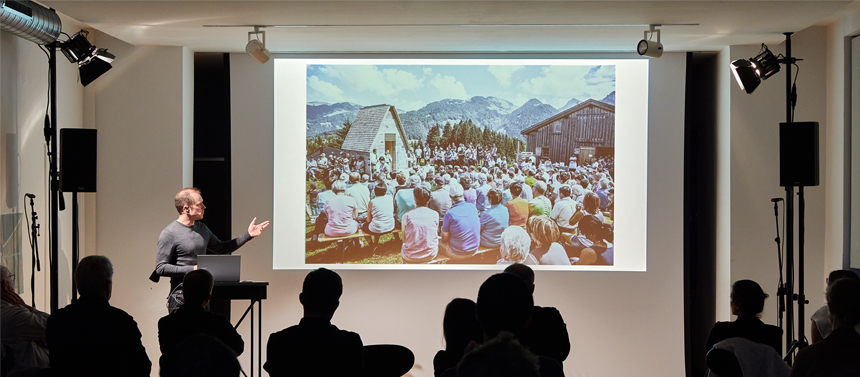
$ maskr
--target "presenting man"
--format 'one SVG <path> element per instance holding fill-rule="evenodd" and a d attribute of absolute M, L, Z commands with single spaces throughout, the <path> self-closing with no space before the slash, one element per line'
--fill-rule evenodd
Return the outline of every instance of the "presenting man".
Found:
<path fill-rule="evenodd" d="M 179 214 L 178 219 L 167 226 L 159 235 L 156 268 L 150 280 L 157 281 L 159 276 L 169 276 L 171 280 L 171 293 L 169 299 L 170 313 L 178 308 L 182 292 L 178 287 L 186 273 L 197 269 L 197 255 L 210 253 L 219 254 L 228 254 L 236 250 L 252 238 L 259 236 L 270 223 L 269 220 L 256 225 L 256 217 L 251 222 L 246 233 L 232 240 L 223 242 L 214 235 L 205 224 L 199 221 L 203 218 L 206 207 L 198 189 L 194 188 L 184 188 L 177 193 L 174 200 L 175 207 Z"/>

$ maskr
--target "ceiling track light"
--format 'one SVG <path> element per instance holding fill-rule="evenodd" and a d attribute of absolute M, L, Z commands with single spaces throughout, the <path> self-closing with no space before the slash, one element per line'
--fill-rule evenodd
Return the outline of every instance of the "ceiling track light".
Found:
<path fill-rule="evenodd" d="M 731 68 L 737 82 L 741 89 L 750 94 L 759 86 L 762 80 L 766 80 L 780 71 L 780 64 L 792 64 L 803 59 L 789 58 L 779 58 L 773 54 L 765 44 L 762 44 L 762 50 L 754 57 L 748 60 L 744 59 L 738 59 L 731 62 Z"/>
<path fill-rule="evenodd" d="M 663 25 L 655 24 L 649 25 L 650 30 L 644 31 L 644 38 L 640 40 L 637 46 L 637 52 L 641 55 L 656 58 L 661 58 L 663 51 L 663 46 L 660 39 L 661 30 L 655 28 Z M 652 40 L 655 33 L 656 35 L 656 41 Z"/>
<path fill-rule="evenodd" d="M 248 42 L 245 48 L 246 52 L 252 56 L 258 63 L 263 64 L 269 61 L 271 57 L 271 53 L 265 46 L 265 31 L 261 31 L 262 26 L 254 26 L 254 31 L 248 33 Z"/>

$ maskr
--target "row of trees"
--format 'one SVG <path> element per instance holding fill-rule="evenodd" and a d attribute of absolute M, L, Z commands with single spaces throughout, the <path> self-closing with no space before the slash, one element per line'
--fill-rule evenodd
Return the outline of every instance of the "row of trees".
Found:
<path fill-rule="evenodd" d="M 443 126 L 436 124 L 427 132 L 426 142 L 429 147 L 434 150 L 438 147 L 445 149 L 449 146 L 469 145 L 482 146 L 485 148 L 491 148 L 496 145 L 499 155 L 511 158 L 515 157 L 516 153 L 523 150 L 524 145 L 521 139 L 513 137 L 497 132 L 491 130 L 487 127 L 480 128 L 469 120 L 459 122 L 453 125 L 447 123 Z"/>
<path fill-rule="evenodd" d="M 470 120 L 459 122 L 453 125 L 447 122 L 444 126 L 436 124 L 426 134 L 426 145 L 434 151 L 437 147 L 445 149 L 449 146 L 469 145 L 482 146 L 487 149 L 496 146 L 500 155 L 509 158 L 514 158 L 517 152 L 524 150 L 524 145 L 521 139 L 512 137 L 491 130 L 487 127 L 480 128 Z M 335 131 L 334 135 L 319 135 L 306 140 L 306 150 L 309 155 L 325 147 L 330 147 L 340 149 L 351 126 L 351 122 L 348 118 L 341 128 Z M 425 140 L 420 140 L 411 147 L 424 147 Z"/>

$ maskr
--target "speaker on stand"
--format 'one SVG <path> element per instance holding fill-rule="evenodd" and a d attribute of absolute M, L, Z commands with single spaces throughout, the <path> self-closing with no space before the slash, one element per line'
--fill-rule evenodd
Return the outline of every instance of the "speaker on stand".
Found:
<path fill-rule="evenodd" d="M 60 130 L 60 192 L 72 192 L 73 210 L 72 220 L 73 224 L 72 237 L 72 302 L 77 301 L 77 290 L 74 277 L 79 259 L 79 215 L 78 192 L 96 192 L 97 160 L 97 129 L 78 129 L 66 128 Z"/>

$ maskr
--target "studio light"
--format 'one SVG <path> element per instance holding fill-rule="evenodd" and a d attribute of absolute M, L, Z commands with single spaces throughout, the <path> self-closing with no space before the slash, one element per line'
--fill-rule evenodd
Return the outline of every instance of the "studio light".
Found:
<path fill-rule="evenodd" d="M 82 30 L 75 34 L 67 41 L 60 44 L 60 49 L 70 62 L 78 64 L 82 86 L 86 86 L 112 68 L 111 63 L 116 57 L 107 51 L 107 49 L 99 49 L 92 45 L 87 39 L 88 31 Z"/>
<path fill-rule="evenodd" d="M 271 58 L 271 54 L 265 46 L 265 32 L 260 30 L 260 26 L 255 26 L 254 31 L 248 33 L 248 38 L 249 40 L 245 48 L 246 52 L 252 56 L 258 63 L 265 64 Z"/>
<path fill-rule="evenodd" d="M 644 31 L 644 38 L 640 40 L 637 46 L 637 52 L 641 55 L 656 58 L 661 57 L 663 52 L 663 46 L 660 40 L 660 30 L 655 28 L 661 25 L 651 24 L 649 30 Z M 656 41 L 651 40 L 656 32 Z"/>
<path fill-rule="evenodd" d="M 780 65 L 781 61 L 771 52 L 765 44 L 762 44 L 762 51 L 756 56 L 748 60 L 742 59 L 735 60 L 731 64 L 732 70 L 740 88 L 750 95 L 758 86 L 763 81 L 780 71 Z"/>

